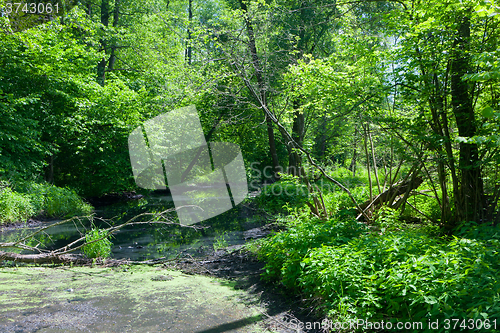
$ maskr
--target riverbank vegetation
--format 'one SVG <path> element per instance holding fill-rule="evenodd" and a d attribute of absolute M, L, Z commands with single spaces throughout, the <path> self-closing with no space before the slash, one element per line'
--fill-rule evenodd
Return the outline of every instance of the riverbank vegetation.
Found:
<path fill-rule="evenodd" d="M 289 207 L 289 214 L 282 216 L 280 206 L 275 211 L 286 230 L 252 244 L 251 248 L 266 264 L 263 278 L 268 281 L 277 282 L 285 288 L 300 295 L 321 315 L 336 323 L 351 323 L 361 319 L 374 323 L 391 322 L 396 328 L 397 322 L 421 322 L 424 331 L 434 331 L 429 328 L 429 320 L 444 323 L 452 318 L 466 318 L 466 326 L 461 322 L 456 327 L 457 331 L 476 327 L 468 326 L 471 322 L 484 324 L 491 323 L 490 330 L 495 331 L 494 324 L 500 313 L 500 284 L 496 276 L 500 268 L 498 258 L 500 227 L 489 224 L 464 223 L 455 229 L 452 237 L 444 235 L 438 227 L 430 222 L 415 223 L 410 214 L 401 217 L 396 210 L 386 207 L 378 211 L 373 223 L 367 225 L 356 220 L 356 213 L 346 195 L 338 190 L 324 195 L 326 205 L 331 213 L 330 217 L 323 220 L 311 215 L 308 205 Z M 359 190 L 367 192 L 367 187 L 361 186 Z M 267 196 L 268 191 L 263 191 L 261 197 Z M 447 331 L 442 327 L 436 331 Z"/>
<path fill-rule="evenodd" d="M 89 215 L 92 211 L 92 206 L 82 200 L 75 191 L 45 183 L 28 182 L 19 184 L 14 190 L 5 181 L 0 189 L 0 225 L 7 223 L 23 222 L 32 217 L 53 218 L 65 218 L 73 216 L 78 216 Z"/>
<path fill-rule="evenodd" d="M 254 202 L 287 229 L 255 245 L 258 256 L 267 263 L 264 278 L 302 295 L 323 315 L 340 322 L 352 319 L 424 321 L 455 318 L 493 321 L 500 317 L 498 268 L 498 238 L 500 187 L 500 7 L 491 0 L 465 0 L 331 1 L 321 0 L 263 1 L 189 0 L 175 1 L 98 0 L 81 2 L 56 16 L 19 23 L 23 19 L 9 14 L 0 17 L 0 223 L 22 220 L 34 215 L 65 216 L 90 213 L 90 207 L 77 197 L 98 197 L 104 194 L 140 191 L 134 182 L 128 152 L 128 135 L 144 121 L 183 106 L 196 105 L 207 141 L 234 142 L 241 147 L 250 191 L 261 191 Z"/>

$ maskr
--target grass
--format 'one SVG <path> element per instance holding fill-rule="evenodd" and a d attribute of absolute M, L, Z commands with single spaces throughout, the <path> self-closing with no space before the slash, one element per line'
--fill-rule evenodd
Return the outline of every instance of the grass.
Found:
<path fill-rule="evenodd" d="M 66 218 L 77 215 L 86 215 L 90 214 L 92 210 L 92 206 L 84 202 L 73 190 L 65 188 L 60 188 L 50 184 L 29 182 L 17 185 L 15 190 L 8 186 L 4 185 L 0 190 L 0 224 L 15 222 L 24 221 L 31 217 L 37 216 Z"/>

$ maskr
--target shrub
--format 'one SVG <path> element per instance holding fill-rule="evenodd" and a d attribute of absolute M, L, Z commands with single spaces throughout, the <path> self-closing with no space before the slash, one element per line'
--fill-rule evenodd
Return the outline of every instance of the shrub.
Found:
<path fill-rule="evenodd" d="M 348 210 L 352 210 L 354 206 L 352 200 L 347 193 L 336 187 L 330 186 L 323 186 L 323 190 L 324 188 L 328 189 L 323 191 L 323 196 L 328 213 L 334 215 L 342 211 Z M 361 203 L 368 199 L 368 192 L 366 188 L 362 187 L 357 187 L 352 189 L 351 188 L 351 193 L 358 203 Z"/>
<path fill-rule="evenodd" d="M 280 280 L 286 287 L 294 289 L 297 287 L 296 282 L 301 273 L 301 267 L 300 263 L 309 250 L 326 245 L 339 245 L 344 244 L 366 231 L 366 227 L 362 224 L 357 222 L 353 218 L 348 218 L 344 220 L 331 220 L 323 222 L 315 218 L 310 218 L 305 213 L 297 218 L 298 222 L 292 222 L 288 230 L 280 232 L 262 241 L 260 245 L 259 254 L 259 258 L 266 261 L 265 271 L 263 277 L 268 280 Z"/>
<path fill-rule="evenodd" d="M 17 193 L 18 192 L 13 191 L 8 187 L 0 189 L 0 224 L 25 220 L 34 215 L 35 211 L 31 202 L 29 196 Z"/>
<path fill-rule="evenodd" d="M 85 234 L 85 239 L 86 244 L 82 248 L 85 255 L 89 258 L 106 258 L 110 257 L 111 253 L 112 243 L 109 239 L 111 236 L 107 231 L 99 229 L 92 225 L 92 229 Z"/>
<path fill-rule="evenodd" d="M 399 218 L 399 211 L 387 206 L 383 206 L 378 210 L 375 222 L 381 227 L 381 232 L 392 231 L 397 230 L 401 225 Z"/>
<path fill-rule="evenodd" d="M 92 206 L 84 202 L 75 191 L 65 188 L 60 188 L 50 184 L 27 183 L 20 190 L 28 193 L 34 205 L 35 210 L 37 214 L 43 214 L 48 217 L 68 217 L 78 215 L 86 215 L 90 214 L 92 210 Z"/>
<path fill-rule="evenodd" d="M 284 207 L 287 206 L 299 207 L 305 204 L 308 198 L 308 190 L 306 186 L 300 183 L 297 177 L 292 177 L 288 175 L 283 175 L 281 180 L 272 184 L 265 186 L 257 199 L 257 203 L 262 207 L 272 212 L 285 212 Z"/>
<path fill-rule="evenodd" d="M 372 322 L 404 321 L 421 322 L 425 331 L 429 331 L 428 320 L 438 320 L 441 324 L 454 318 L 460 318 L 476 322 L 488 320 L 492 323 L 500 316 L 500 280 L 498 276 L 500 265 L 498 258 L 500 243 L 500 226 L 465 224 L 456 229 L 456 234 L 462 236 L 449 239 L 433 237 L 419 229 L 387 230 L 384 234 L 366 233 L 366 227 L 348 216 L 322 222 L 303 213 L 288 222 L 288 229 L 259 242 L 257 249 L 259 258 L 266 261 L 263 277 L 268 280 L 280 281 L 286 287 L 301 293 L 311 300 L 319 301 L 317 309 L 335 322 L 363 319 Z M 395 211 L 384 209 L 379 216 L 379 223 L 389 228 L 399 224 Z M 446 331 L 444 326 L 440 325 L 439 332 Z M 468 330 L 457 326 L 456 330 Z"/>
<path fill-rule="evenodd" d="M 492 320 L 500 317 L 500 283 L 497 276 L 500 264 L 497 258 L 499 242 L 495 240 L 485 242 L 456 238 L 448 242 L 438 241 L 434 238 L 412 232 L 402 231 L 391 234 L 379 235 L 374 234 L 354 240 L 342 246 L 324 246 L 311 250 L 302 262 L 303 272 L 298 283 L 309 296 L 321 298 L 325 304 L 325 310 L 329 317 L 339 321 L 357 318 L 365 318 L 374 321 L 393 321 L 405 318 L 412 321 L 421 321 L 426 328 L 428 319 L 443 321 L 452 318 Z"/>
<path fill-rule="evenodd" d="M 17 185 L 14 192 L 7 184 L 0 189 L 0 223 L 23 221 L 35 215 L 43 215 L 47 217 L 69 217 L 77 215 L 89 215 L 92 211 L 92 206 L 84 202 L 74 191 L 65 188 L 61 188 L 48 184 L 39 184 L 31 182 Z"/>
<path fill-rule="evenodd" d="M 213 247 L 214 251 L 218 251 L 218 250 L 226 248 L 228 245 L 226 238 L 228 236 L 228 232 L 226 231 L 224 231 L 214 238 L 214 240 Z"/>

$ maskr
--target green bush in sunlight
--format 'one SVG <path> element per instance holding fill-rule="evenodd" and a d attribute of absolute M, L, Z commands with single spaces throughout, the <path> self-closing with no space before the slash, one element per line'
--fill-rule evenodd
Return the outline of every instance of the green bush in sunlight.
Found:
<path fill-rule="evenodd" d="M 42 215 L 46 217 L 60 217 L 64 218 L 79 215 L 89 215 L 92 211 L 93 207 L 82 200 L 74 191 L 64 188 L 60 188 L 50 184 L 41 184 L 30 182 L 17 185 L 14 191 L 9 184 L 4 184 L 0 190 L 0 223 L 24 221 L 31 217 Z"/>
<path fill-rule="evenodd" d="M 213 245 L 214 251 L 218 251 L 217 250 L 226 248 L 228 245 L 226 238 L 228 236 L 228 232 L 226 231 L 224 231 L 214 238 L 214 242 Z"/>
<path fill-rule="evenodd" d="M 289 288 L 300 292 L 310 300 L 316 300 L 317 310 L 337 322 L 361 319 L 373 321 L 406 321 L 423 322 L 425 328 L 429 319 L 443 321 L 452 318 L 462 318 L 474 320 L 493 320 L 500 317 L 500 281 L 498 274 L 500 263 L 498 259 L 500 244 L 500 227 L 485 226 L 463 227 L 457 232 L 474 238 L 455 238 L 448 240 L 430 236 L 417 230 L 401 230 L 379 234 L 366 232 L 351 221 L 329 221 L 324 223 L 311 219 L 302 219 L 289 228 L 261 242 L 259 250 L 260 258 L 266 261 L 264 277 L 270 280 L 279 281 Z M 393 219 L 392 214 L 386 214 L 386 218 Z"/>
<path fill-rule="evenodd" d="M 85 240 L 86 244 L 81 249 L 88 258 L 106 258 L 110 257 L 111 253 L 112 243 L 109 238 L 111 237 L 107 231 L 96 228 L 98 227 L 93 226 L 91 230 L 87 232 L 85 236 Z"/>
<path fill-rule="evenodd" d="M 340 247 L 325 246 L 310 251 L 302 262 L 304 272 L 299 281 L 300 285 L 307 294 L 324 299 L 329 317 L 344 320 L 359 318 L 370 318 L 374 321 L 379 320 L 395 320 L 404 318 L 414 321 L 427 322 L 428 317 L 441 322 L 448 318 L 493 319 L 500 317 L 500 283 L 497 273 L 500 268 L 498 257 L 499 242 L 495 240 L 485 241 L 457 238 L 450 241 L 440 241 L 422 234 L 404 231 L 382 236 L 374 234 L 354 240 Z"/>
<path fill-rule="evenodd" d="M 354 207 L 352 200 L 347 193 L 338 188 L 330 192 L 329 190 L 323 191 L 323 198 L 328 212 L 332 215 L 334 215 L 344 210 L 352 210 Z M 351 190 L 351 193 L 358 203 L 361 203 L 368 199 L 368 190 L 364 187 L 356 187 Z"/>
<path fill-rule="evenodd" d="M 383 233 L 387 231 L 394 231 L 401 227 L 401 223 L 399 220 L 399 211 L 387 206 L 383 206 L 377 211 L 375 223 L 379 225 Z"/>
<path fill-rule="evenodd" d="M 293 177 L 289 175 L 282 175 L 282 179 L 279 181 L 269 185 L 267 185 L 263 188 L 261 193 L 257 198 L 257 202 L 259 206 L 272 212 L 285 212 L 283 207 L 287 205 L 295 207 L 299 207 L 305 204 L 308 199 L 308 190 L 306 186 L 300 183 L 297 177 Z"/>
<path fill-rule="evenodd" d="M 4 188 L 0 189 L 0 224 L 19 221 L 23 221 L 35 214 L 35 210 L 30 200 L 29 196 L 24 195 L 11 190 L 8 186 Z"/>
<path fill-rule="evenodd" d="M 69 217 L 79 215 L 89 215 L 92 211 L 92 206 L 84 202 L 75 191 L 65 188 L 60 188 L 50 184 L 27 183 L 21 190 L 29 194 L 30 198 L 33 203 L 35 210 L 38 214 L 42 214 L 48 217 Z"/>
<path fill-rule="evenodd" d="M 305 255 L 312 249 L 323 246 L 324 244 L 335 245 L 339 245 L 344 244 L 363 233 L 367 230 L 365 225 L 360 223 L 349 217 L 343 220 L 337 219 L 323 222 L 315 218 L 309 218 L 308 213 L 304 213 L 293 222 L 290 222 L 289 228 L 285 231 L 280 232 L 264 240 L 260 243 L 260 247 L 258 255 L 260 259 L 266 261 L 265 271 L 263 277 L 268 280 L 276 280 L 280 281 L 287 287 L 294 289 L 297 287 L 297 279 L 301 274 L 302 269 L 300 264 Z"/>

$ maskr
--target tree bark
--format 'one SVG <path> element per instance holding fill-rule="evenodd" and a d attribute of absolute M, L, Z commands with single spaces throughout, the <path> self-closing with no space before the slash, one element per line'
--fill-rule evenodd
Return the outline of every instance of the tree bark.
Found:
<path fill-rule="evenodd" d="M 302 146 L 303 141 L 304 137 L 305 121 L 305 117 L 303 113 L 296 110 L 294 114 L 294 117 L 292 129 L 292 137 L 296 143 Z M 289 156 L 289 160 L 288 173 L 295 176 L 301 176 L 301 158 L 297 151 L 290 149 Z M 297 102 L 294 104 L 298 107 L 299 103 Z"/>
<path fill-rule="evenodd" d="M 192 0 L 188 0 L 188 21 L 189 27 L 188 25 L 187 33 L 186 50 L 185 57 L 188 64 L 189 65 L 191 65 L 192 61 L 192 48 L 191 41 L 192 37 L 191 28 L 191 24 L 193 15 L 192 6 Z"/>
<path fill-rule="evenodd" d="M 103 38 L 100 42 L 104 53 L 103 57 L 98 64 L 97 69 L 97 80 L 100 85 L 104 86 L 105 82 L 105 74 L 107 61 L 106 58 L 106 53 L 107 43 Z M 101 11 L 100 16 L 101 22 L 106 28 L 109 24 L 110 9 L 109 6 L 109 0 L 102 0 L 101 5 Z"/>
<path fill-rule="evenodd" d="M 257 52 L 254 31 L 252 23 L 246 15 L 245 20 L 245 24 L 248 36 L 248 46 L 251 56 L 251 61 L 254 68 L 259 91 L 260 104 L 267 110 L 267 104 L 265 83 L 262 74 L 263 71 L 260 62 Z M 273 125 L 273 121 L 269 117 L 263 109 L 266 122 L 269 144 L 269 151 L 271 156 L 274 172 L 274 176 L 276 179 L 280 179 L 278 172 L 280 171 L 280 167 L 276 147 Z M 242 10 L 247 14 L 248 10 L 246 4 L 243 0 L 239 0 L 240 5 Z"/>
<path fill-rule="evenodd" d="M 113 42 L 111 46 L 110 57 L 109 56 L 108 67 L 108 71 L 113 71 L 116 60 L 116 42 Z M 118 24 L 120 9 L 120 0 L 115 0 L 115 6 L 113 10 L 113 27 L 117 28 Z"/>
<path fill-rule="evenodd" d="M 369 124 L 367 125 L 368 129 L 368 137 L 370 142 L 370 146 L 373 163 L 374 171 L 375 176 L 378 189 L 379 193 L 381 193 L 382 192 L 378 175 L 378 170 L 376 160 L 375 151 L 373 141 Z"/>
<path fill-rule="evenodd" d="M 476 135 L 477 127 L 474 113 L 473 102 L 468 82 L 463 79 L 464 75 L 470 72 L 471 68 L 471 60 L 468 54 L 471 35 L 470 28 L 470 18 L 465 15 L 459 18 L 457 34 L 455 40 L 452 54 L 451 77 L 451 101 L 460 137 L 470 138 Z M 455 195 L 458 199 L 456 208 L 457 212 L 458 221 L 472 221 L 479 222 L 482 216 L 484 193 L 481 175 L 481 170 L 477 144 L 461 142 L 459 156 L 459 168 L 461 179 L 460 187 Z"/>
<path fill-rule="evenodd" d="M 395 204 L 391 204 L 392 199 L 410 192 L 418 188 L 422 184 L 423 180 L 421 177 L 412 177 L 411 179 L 402 181 L 392 185 L 389 189 L 383 192 L 377 196 L 372 200 L 368 200 L 361 204 L 360 203 L 360 207 L 365 210 L 371 207 L 375 209 L 380 207 L 386 203 L 389 203 L 389 205 L 396 209 L 403 203 L 398 200 Z"/>
<path fill-rule="evenodd" d="M 357 157 L 357 137 L 358 131 L 356 126 L 353 138 L 353 154 L 351 162 L 350 167 L 349 167 L 353 174 L 353 177 L 357 176 L 356 175 Z"/>
<path fill-rule="evenodd" d="M 372 200 L 373 196 L 373 186 L 371 176 L 370 157 L 368 152 L 367 141 L 367 136 L 368 136 L 367 132 L 367 128 L 365 128 L 369 125 L 363 125 L 364 135 L 364 146 L 366 158 L 367 168 L 368 177 L 369 185 L 369 192 L 370 200 Z"/>
<path fill-rule="evenodd" d="M 0 263 L 4 260 L 19 262 L 43 264 L 44 263 L 52 263 L 56 264 L 63 263 L 77 262 L 79 261 L 84 262 L 89 261 L 82 257 L 77 255 L 71 254 L 67 254 L 59 255 L 51 253 L 33 254 L 21 254 L 17 253 L 0 251 Z"/>

